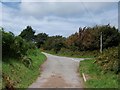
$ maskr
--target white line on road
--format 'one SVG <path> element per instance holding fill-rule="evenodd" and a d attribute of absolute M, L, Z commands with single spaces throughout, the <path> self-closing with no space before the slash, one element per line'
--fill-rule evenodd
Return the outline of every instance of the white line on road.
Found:
<path fill-rule="evenodd" d="M 74 58 L 70 59 L 76 62 L 80 62 L 81 60 L 85 60 L 83 59 L 72 59 Z"/>

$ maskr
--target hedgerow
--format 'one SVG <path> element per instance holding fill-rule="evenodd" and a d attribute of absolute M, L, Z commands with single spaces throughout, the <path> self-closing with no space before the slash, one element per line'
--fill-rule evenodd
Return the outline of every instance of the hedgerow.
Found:
<path fill-rule="evenodd" d="M 104 50 L 102 54 L 98 55 L 100 56 L 96 58 L 96 62 L 102 69 L 102 70 L 106 72 L 111 71 L 117 74 L 120 72 L 119 60 L 118 49 L 119 47 L 120 49 L 120 46 L 116 47 L 114 47 Z"/>
<path fill-rule="evenodd" d="M 10 32 L 5 32 L 4 30 L 0 31 L 2 32 L 2 53 L 3 61 L 7 62 L 5 61 L 7 60 L 11 60 L 9 59 L 5 59 L 8 58 L 18 58 L 15 60 L 20 60 L 25 62 L 22 63 L 28 62 L 28 59 L 31 61 L 29 58 L 30 57 L 26 58 L 26 62 L 25 60 L 25 56 L 27 55 L 27 51 L 30 49 L 35 49 L 36 48 L 34 43 L 30 42 L 31 41 L 27 42 L 26 40 L 19 36 L 15 36 L 14 34 Z"/>

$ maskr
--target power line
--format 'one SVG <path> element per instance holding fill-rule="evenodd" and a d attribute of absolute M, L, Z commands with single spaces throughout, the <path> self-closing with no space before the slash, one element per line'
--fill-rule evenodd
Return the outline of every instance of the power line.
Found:
<path fill-rule="evenodd" d="M 91 13 L 89 9 L 88 11 L 88 9 L 84 2 L 81 0 L 83 2 L 81 2 L 85 10 L 90 17 L 90 20 L 91 18 L 95 25 L 96 24 L 97 25 L 93 17 L 94 17 L 92 13 Z"/>
<path fill-rule="evenodd" d="M 83 1 L 81 0 L 83 2 L 81 2 L 83 6 L 85 9 L 85 10 L 89 15 L 94 23 L 95 24 L 97 25 L 93 18 L 93 14 L 90 13 L 90 12 Z M 102 38 L 103 36 L 102 35 L 102 31 L 100 34 L 100 53 L 102 53 L 103 46 L 103 42 Z"/>

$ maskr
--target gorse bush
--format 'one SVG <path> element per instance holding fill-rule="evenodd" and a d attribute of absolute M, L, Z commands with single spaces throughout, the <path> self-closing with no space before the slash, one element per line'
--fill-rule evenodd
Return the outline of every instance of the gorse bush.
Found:
<path fill-rule="evenodd" d="M 119 73 L 120 72 L 120 68 L 118 64 L 119 64 L 118 51 L 118 47 L 115 47 L 111 48 L 104 50 L 102 54 L 100 55 L 98 55 L 100 56 L 96 58 L 96 62 L 102 69 L 103 70 L 106 72 L 107 71 L 111 71 L 115 73 Z"/>
<path fill-rule="evenodd" d="M 29 48 L 28 42 L 27 44 L 25 40 L 23 40 L 20 36 L 16 36 L 18 37 L 15 37 L 14 42 L 12 46 L 13 49 L 16 49 L 13 51 L 15 51 L 18 57 L 22 56 L 20 55 L 25 55 L 26 53 Z"/>
<path fill-rule="evenodd" d="M 3 60 L 4 62 L 4 58 L 20 58 L 26 55 L 27 55 L 27 51 L 30 49 L 35 49 L 35 44 L 29 41 L 28 43 L 26 40 L 19 36 L 14 36 L 14 34 L 10 32 L 9 33 L 2 30 L 2 52 L 3 56 L 2 54 Z"/>
<path fill-rule="evenodd" d="M 15 37 L 14 34 L 5 32 L 4 31 L 0 31 L 2 32 L 2 56 L 5 57 L 9 57 L 14 56 L 15 50 L 14 52 L 14 48 L 12 48 L 12 46 L 14 42 Z"/>

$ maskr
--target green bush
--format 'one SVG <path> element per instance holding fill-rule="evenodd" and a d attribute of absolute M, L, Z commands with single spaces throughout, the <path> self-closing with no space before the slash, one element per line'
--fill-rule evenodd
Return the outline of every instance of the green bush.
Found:
<path fill-rule="evenodd" d="M 34 43 L 32 42 L 28 42 L 24 39 L 21 38 L 23 37 L 18 36 L 14 36 L 14 34 L 10 32 L 9 33 L 4 31 L 2 31 L 2 52 L 3 56 L 2 54 L 3 58 L 20 58 L 27 55 L 27 51 L 30 49 L 35 49 L 36 48 Z M 3 61 L 6 60 L 8 59 L 3 59 Z"/>
<path fill-rule="evenodd" d="M 102 54 L 100 55 L 98 55 L 100 56 L 96 58 L 96 63 L 101 66 L 102 70 L 106 72 L 107 71 L 111 71 L 115 73 L 119 73 L 120 71 L 118 65 L 119 67 L 118 62 L 119 64 L 118 53 L 118 47 L 114 47 L 112 48 L 111 48 L 104 50 Z"/>
<path fill-rule="evenodd" d="M 26 56 L 22 57 L 22 62 L 26 67 L 31 68 L 32 66 L 32 59 Z"/>
<path fill-rule="evenodd" d="M 27 50 L 29 49 L 28 45 L 29 44 L 25 42 L 27 41 L 23 40 L 20 36 L 16 36 L 18 37 L 15 37 L 14 43 L 11 45 L 15 52 L 16 52 L 17 56 L 18 57 L 19 57 L 26 54 Z"/>
<path fill-rule="evenodd" d="M 12 58 L 8 58 L 10 59 L 8 63 L 4 62 L 2 64 L 2 78 L 1 76 L 2 80 L 2 86 L 3 90 L 5 89 L 6 90 L 16 90 L 16 88 L 28 88 L 37 78 L 40 74 L 41 73 L 40 70 L 40 65 L 46 60 L 46 56 L 39 51 L 41 50 L 36 49 L 34 50 L 28 50 L 27 55 L 28 56 L 24 56 L 23 60 L 24 59 L 22 62 L 17 60 L 18 59 Z M 15 88 L 12 89 L 11 86 Z M 8 87 L 8 89 L 4 88 L 7 87 Z M 35 55 L 33 54 L 34 52 L 35 54 Z"/>
<path fill-rule="evenodd" d="M 14 42 L 15 37 L 14 34 L 13 34 L 9 32 L 10 33 L 2 31 L 2 53 L 3 59 L 5 57 L 9 57 L 14 56 L 15 51 L 13 49 L 11 46 Z"/>

